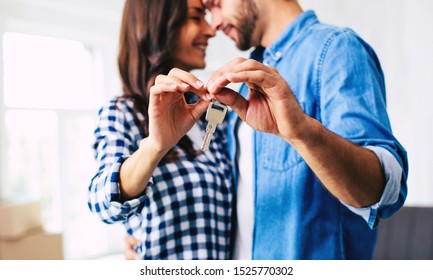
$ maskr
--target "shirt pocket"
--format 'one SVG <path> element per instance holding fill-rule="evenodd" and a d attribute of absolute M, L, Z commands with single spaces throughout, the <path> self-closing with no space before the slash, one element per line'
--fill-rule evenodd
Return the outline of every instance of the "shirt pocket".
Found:
<path fill-rule="evenodd" d="M 273 135 L 266 135 L 263 139 L 263 168 L 268 170 L 275 171 L 284 171 L 289 169 L 303 161 L 302 157 L 299 154 L 296 150 L 281 138 L 277 136 Z"/>
<path fill-rule="evenodd" d="M 285 171 L 289 169 L 303 161 L 303 159 L 295 149 L 284 140 L 277 136 L 268 134 L 263 137 L 262 143 L 263 161 L 263 168 L 268 170 L 275 171 Z M 305 106 L 305 102 L 299 102 L 300 105 L 305 114 L 306 112 Z"/>

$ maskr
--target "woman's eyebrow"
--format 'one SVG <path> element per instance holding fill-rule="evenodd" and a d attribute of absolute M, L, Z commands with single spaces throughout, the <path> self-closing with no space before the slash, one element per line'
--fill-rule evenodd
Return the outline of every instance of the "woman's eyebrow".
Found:
<path fill-rule="evenodd" d="M 188 9 L 192 9 L 201 14 L 206 14 L 206 12 L 205 8 L 196 6 L 195 7 L 193 6 L 188 8 Z"/>

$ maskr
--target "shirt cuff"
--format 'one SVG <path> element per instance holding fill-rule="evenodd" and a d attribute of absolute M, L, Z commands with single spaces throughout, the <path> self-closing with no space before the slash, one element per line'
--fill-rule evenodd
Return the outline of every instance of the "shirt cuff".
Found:
<path fill-rule="evenodd" d="M 400 165 L 394 156 L 386 149 L 382 147 L 370 146 L 364 147 L 374 152 L 378 158 L 383 168 L 386 181 L 386 184 L 382 195 L 379 202 L 367 207 L 362 208 L 358 208 L 348 205 L 342 201 L 340 202 L 344 205 L 354 213 L 362 217 L 368 224 L 370 228 L 375 228 L 378 223 L 378 209 L 391 205 L 397 202 L 400 191 L 401 183 L 402 169 Z"/>
<path fill-rule="evenodd" d="M 106 178 L 110 182 L 105 182 L 105 193 L 106 199 L 110 204 L 114 211 L 121 215 L 127 215 L 138 210 L 141 204 L 145 202 L 147 199 L 145 192 L 139 197 L 128 200 L 123 200 L 120 189 L 120 168 L 122 164 L 129 156 L 125 156 L 120 158 L 112 165 Z M 148 187 L 153 184 L 152 176 L 147 184 L 147 188 Z"/>

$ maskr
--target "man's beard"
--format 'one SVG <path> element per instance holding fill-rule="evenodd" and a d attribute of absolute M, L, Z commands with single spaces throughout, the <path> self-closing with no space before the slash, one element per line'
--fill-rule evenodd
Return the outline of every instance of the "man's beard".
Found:
<path fill-rule="evenodd" d="M 243 0 L 241 4 L 241 8 L 239 14 L 237 18 L 237 22 L 238 42 L 236 42 L 237 48 L 243 51 L 250 49 L 254 45 L 252 41 L 253 39 L 253 32 L 255 31 L 256 25 L 258 18 L 258 9 L 256 3 L 252 0 Z M 257 45 L 260 42 L 256 42 Z"/>

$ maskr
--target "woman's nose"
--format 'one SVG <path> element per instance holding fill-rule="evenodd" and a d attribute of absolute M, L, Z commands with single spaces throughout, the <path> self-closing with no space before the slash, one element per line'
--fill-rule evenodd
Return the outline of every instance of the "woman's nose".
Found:
<path fill-rule="evenodd" d="M 206 20 L 205 23 L 205 34 L 210 37 L 214 37 L 216 34 L 216 30 L 214 29 L 213 28 Z"/>

